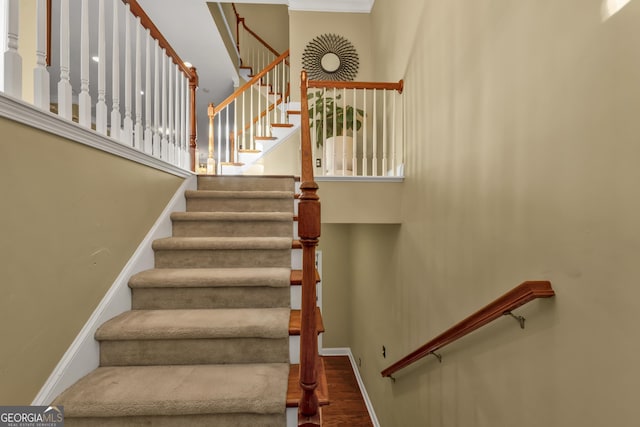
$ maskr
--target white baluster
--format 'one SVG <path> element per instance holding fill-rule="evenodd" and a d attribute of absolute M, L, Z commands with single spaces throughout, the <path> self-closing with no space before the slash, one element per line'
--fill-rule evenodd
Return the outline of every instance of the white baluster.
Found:
<path fill-rule="evenodd" d="M 182 125 L 181 126 L 182 131 L 181 135 L 182 145 L 181 143 L 182 157 L 182 167 L 188 170 L 189 166 L 188 127 L 187 113 L 188 109 L 188 96 L 187 89 L 188 89 L 186 77 L 184 74 L 181 74 L 181 87 L 182 85 L 181 98 L 182 108 L 181 121 Z M 196 162 L 197 165 L 197 159 Z"/>
<path fill-rule="evenodd" d="M 225 109 L 221 111 L 217 114 L 217 126 L 218 136 L 217 140 L 218 144 L 218 151 L 217 149 L 218 156 L 218 160 L 219 170 L 221 174 L 223 160 L 222 157 L 221 153 L 222 153 L 221 149 L 222 145 L 221 144 L 222 140 L 221 133 L 222 128 L 221 117 L 223 113 L 223 111 L 226 111 L 227 106 L 223 108 Z"/>
<path fill-rule="evenodd" d="M 357 128 L 357 90 L 352 88 L 353 94 L 353 110 L 354 114 L 353 116 L 354 120 L 353 127 L 353 142 L 352 149 L 353 147 L 352 158 L 351 168 L 352 170 L 352 175 L 355 176 L 357 175 L 357 149 L 358 145 L 357 134 L 358 129 Z"/>
<path fill-rule="evenodd" d="M 250 120 L 249 126 L 250 130 L 250 142 L 249 140 L 250 149 L 255 149 L 255 124 L 254 124 L 252 119 L 253 113 L 253 109 L 254 90 L 250 90 L 250 95 L 249 93 L 250 99 L 250 116 L 249 120 Z M 247 123 L 244 120 L 244 116 L 243 119 L 243 123 Z"/>
<path fill-rule="evenodd" d="M 19 99 L 22 99 L 22 58 L 18 51 L 19 31 L 19 0 L 7 0 L 5 5 L 6 9 L 6 29 L 7 45 L 4 54 L 4 92 L 7 94 Z"/>
<path fill-rule="evenodd" d="M 113 0 L 113 16 L 112 39 L 112 105 L 110 131 L 110 136 L 116 140 L 120 140 L 121 128 L 121 114 L 119 109 L 120 81 L 119 51 L 118 4 L 121 3 L 117 0 Z M 104 75 L 106 59 L 103 46 L 103 53 L 99 54 L 100 58 L 100 69 Z M 105 127 L 106 125 L 106 112 L 105 114 Z M 103 43 L 105 38 L 103 34 Z M 101 14 L 104 15 L 104 10 Z M 103 18 L 100 18 L 102 23 Z M 103 75 L 102 79 L 105 80 Z M 104 82 L 101 84 L 104 86 Z M 104 103 L 104 95 L 103 100 Z"/>
<path fill-rule="evenodd" d="M 180 79 L 181 73 L 178 64 L 174 65 L 175 69 L 175 86 L 174 90 L 175 94 L 174 103 L 175 112 L 174 119 L 175 123 L 174 128 L 174 139 L 175 143 L 174 150 L 175 155 L 174 162 L 175 165 L 180 166 L 181 162 L 180 150 L 181 138 L 180 131 L 181 133 L 181 112 L 180 108 L 181 104 L 180 102 L 181 90 Z"/>
<path fill-rule="evenodd" d="M 226 155 L 227 161 L 231 161 L 232 160 L 230 154 L 230 144 L 229 123 L 229 119 L 230 109 L 228 105 L 225 109 L 226 115 L 226 125 L 225 132 L 226 138 L 225 136 L 226 142 Z"/>
<path fill-rule="evenodd" d="M 373 92 L 373 127 L 372 132 L 373 130 L 372 151 L 372 176 L 378 176 L 377 167 L 377 124 L 376 125 L 377 119 L 377 101 L 376 90 L 374 87 Z"/>
<path fill-rule="evenodd" d="M 173 102 L 174 98 L 173 85 L 173 62 L 171 57 L 168 57 L 167 73 L 168 77 L 167 87 L 168 93 L 167 109 L 168 115 L 168 121 L 166 129 L 168 142 L 168 152 L 167 161 L 173 164 L 174 160 L 174 146 L 175 146 L 173 129 L 174 121 L 174 117 Z"/>
<path fill-rule="evenodd" d="M 81 87 L 79 97 L 79 124 L 86 127 L 91 127 L 91 97 L 89 93 L 89 13 L 89 7 L 88 0 L 82 0 L 81 9 Z"/>
<path fill-rule="evenodd" d="M 246 134 L 245 125 L 246 121 L 245 114 L 246 109 L 245 106 L 245 95 L 246 91 L 242 93 L 242 119 L 241 124 L 242 140 L 241 149 L 245 150 L 247 146 L 246 143 Z"/>
<path fill-rule="evenodd" d="M 145 120 L 144 143 L 144 151 L 148 154 L 153 154 L 153 136 L 151 119 L 152 115 L 151 103 L 152 99 L 151 84 L 151 41 L 152 39 L 148 28 L 145 35 L 146 41 L 145 75 Z"/>
<path fill-rule="evenodd" d="M 160 90 L 161 58 L 161 53 L 159 43 L 156 39 L 155 44 L 155 49 L 154 86 L 154 114 L 153 127 L 152 129 L 154 133 L 153 138 L 153 155 L 157 157 L 161 157 L 161 132 L 160 109 L 160 98 L 161 94 Z"/>
<path fill-rule="evenodd" d="M 60 80 L 58 83 L 58 114 L 65 119 L 72 120 L 72 88 L 70 82 L 70 65 L 69 52 L 70 48 L 69 23 L 69 0 L 61 0 L 60 7 Z"/>
<path fill-rule="evenodd" d="M 288 120 L 286 112 L 287 106 L 285 105 L 287 101 L 286 96 L 286 64 L 284 59 L 281 64 L 282 68 L 282 95 L 281 122 L 285 124 Z"/>
<path fill-rule="evenodd" d="M 391 152 L 392 160 L 391 158 L 392 172 L 392 176 L 397 176 L 396 159 L 396 133 L 395 135 L 396 127 L 396 102 L 397 94 L 396 92 L 392 92 L 393 101 L 392 106 L 392 131 L 391 136 L 392 134 L 391 147 Z"/>
<path fill-rule="evenodd" d="M 132 136 L 133 132 L 132 107 L 131 103 L 132 93 L 131 76 L 132 72 L 131 59 L 131 36 L 130 25 L 131 19 L 130 10 L 130 6 L 127 2 L 125 13 L 125 66 L 124 71 L 125 95 L 124 93 L 125 110 L 123 124 L 123 133 L 119 139 L 127 146 L 132 146 L 133 144 Z"/>
<path fill-rule="evenodd" d="M 161 135 L 161 158 L 166 161 L 168 156 L 168 150 L 167 129 L 168 129 L 167 116 L 167 57 L 165 49 L 163 47 L 161 57 L 161 63 L 162 75 L 161 73 L 162 86 L 161 109 L 162 123 L 160 131 Z"/>
<path fill-rule="evenodd" d="M 190 113 L 190 99 L 189 80 L 186 74 L 183 78 L 184 98 L 184 115 L 183 113 L 184 120 L 184 124 L 183 128 L 184 132 L 184 141 L 185 159 L 185 163 L 184 168 L 187 169 L 191 168 L 190 161 Z M 199 158 L 195 156 L 196 164 L 196 168 L 199 163 Z"/>
<path fill-rule="evenodd" d="M 140 150 L 143 150 L 143 136 L 142 113 L 142 61 L 141 34 L 142 28 L 140 18 L 136 17 L 136 40 L 135 59 L 136 57 L 135 66 L 135 114 L 134 137 L 134 147 Z"/>
<path fill-rule="evenodd" d="M 234 137 L 234 144 L 233 157 L 232 161 L 234 162 L 238 162 L 239 139 L 238 137 L 237 116 L 238 118 L 237 111 L 237 106 L 238 104 L 237 99 L 233 101 L 234 109 L 233 133 Z"/>
<path fill-rule="evenodd" d="M 34 104 L 38 107 L 49 111 L 50 107 L 50 86 L 49 73 L 46 67 L 46 40 L 47 36 L 46 23 L 47 11 L 46 0 L 37 0 L 36 9 L 37 18 L 36 33 L 36 66 L 34 69 Z"/>
<path fill-rule="evenodd" d="M 383 89 L 382 95 L 383 105 L 383 139 L 382 170 L 382 175 L 387 177 L 387 159 L 388 155 L 387 148 L 387 122 L 388 120 L 386 103 L 387 105 L 387 90 Z"/>
<path fill-rule="evenodd" d="M 105 61 L 105 44 L 106 40 L 105 35 L 105 25 L 104 0 L 99 0 L 98 7 L 98 96 L 96 106 L 96 131 L 103 134 L 107 135 L 107 107 L 105 101 L 105 79 L 106 74 Z"/>
<path fill-rule="evenodd" d="M 266 97 L 265 123 L 265 136 L 270 137 L 271 137 L 270 114 L 269 115 L 270 99 L 269 72 L 267 72 L 265 76 Z"/>
<path fill-rule="evenodd" d="M 363 130 L 363 154 L 362 165 L 363 169 L 362 176 L 368 176 L 368 165 L 367 154 L 368 156 L 367 149 L 368 145 L 367 134 L 367 124 L 365 120 Z M 368 116 L 367 115 L 367 89 L 363 89 L 363 103 L 364 117 Z M 375 122 L 375 117 L 373 121 Z"/>

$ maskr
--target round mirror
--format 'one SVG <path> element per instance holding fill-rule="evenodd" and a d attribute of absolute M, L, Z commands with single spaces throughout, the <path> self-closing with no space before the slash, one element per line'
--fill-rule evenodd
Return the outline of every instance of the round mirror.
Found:
<path fill-rule="evenodd" d="M 339 69 L 340 65 L 340 59 L 338 55 L 332 52 L 328 52 L 322 56 L 321 61 L 321 66 L 324 71 L 328 73 L 334 73 Z"/>

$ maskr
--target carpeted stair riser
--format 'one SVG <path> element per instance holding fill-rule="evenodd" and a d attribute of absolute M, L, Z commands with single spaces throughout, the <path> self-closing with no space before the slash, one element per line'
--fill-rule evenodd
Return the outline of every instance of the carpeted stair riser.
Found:
<path fill-rule="evenodd" d="M 210 267 L 219 268 L 246 268 L 252 266 L 259 267 L 280 266 L 284 266 L 291 263 L 291 259 L 290 250 L 285 250 L 280 249 L 276 250 L 160 250 L 155 252 L 155 268 L 174 268 L 181 266 L 188 268 L 206 268 Z"/>
<path fill-rule="evenodd" d="M 261 191 L 294 191 L 295 183 L 292 177 L 262 177 L 240 176 L 198 176 L 198 189 L 203 190 L 215 190 L 238 191 L 256 190 Z"/>
<path fill-rule="evenodd" d="M 261 212 L 253 213 L 228 213 L 186 212 L 172 214 L 173 236 L 178 237 L 270 237 L 278 236 L 283 237 L 291 236 L 293 224 L 291 215 L 280 213 Z"/>
<path fill-rule="evenodd" d="M 290 289 L 286 288 L 254 287 L 220 287 L 198 288 L 179 288 L 140 288 L 132 289 L 132 309 L 136 310 L 147 309 L 201 309 L 224 308 L 248 308 L 289 307 Z"/>
<path fill-rule="evenodd" d="M 263 192 L 247 191 L 238 193 L 225 191 L 208 191 L 197 190 L 195 191 L 185 191 L 186 205 L 187 212 L 293 212 L 293 192 Z"/>
<path fill-rule="evenodd" d="M 290 307 L 290 268 L 272 268 L 260 269 L 256 268 L 240 269 L 188 269 L 171 269 L 147 270 L 133 276 L 128 283 L 132 293 L 132 310 L 151 309 L 189 309 Z"/>
<path fill-rule="evenodd" d="M 100 346 L 100 366 L 129 366 L 164 365 L 184 365 L 240 363 L 287 363 L 289 359 L 288 342 L 288 337 L 279 339 L 245 338 L 207 339 L 130 340 L 114 341 L 101 341 Z"/>

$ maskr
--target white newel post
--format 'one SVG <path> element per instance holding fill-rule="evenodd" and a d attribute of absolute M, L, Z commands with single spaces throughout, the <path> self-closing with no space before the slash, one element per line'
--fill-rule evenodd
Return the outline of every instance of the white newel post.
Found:
<path fill-rule="evenodd" d="M 121 116 L 119 104 L 120 87 L 119 82 L 120 73 L 119 58 L 119 40 L 118 7 L 119 1 L 114 0 L 112 13 L 113 17 L 112 36 L 112 104 L 111 117 L 110 136 L 114 139 L 119 140 L 121 131 Z"/>
<path fill-rule="evenodd" d="M 132 138 L 133 126 L 131 107 L 131 89 L 131 75 L 132 71 L 131 66 L 131 52 L 130 13 L 130 7 L 127 2 L 125 13 L 125 67 L 124 71 L 125 95 L 125 113 L 123 123 L 123 133 L 120 138 L 123 143 L 128 146 L 132 146 L 133 144 Z"/>
<path fill-rule="evenodd" d="M 135 114 L 134 137 L 134 147 L 140 150 L 143 150 L 143 138 L 142 115 L 142 95 L 141 68 L 142 70 L 141 62 L 142 58 L 141 49 L 141 29 L 142 29 L 139 16 L 136 19 L 136 47 L 135 54 L 136 58 L 135 67 Z"/>
<path fill-rule="evenodd" d="M 81 87 L 79 97 L 79 124 L 86 127 L 91 127 L 91 111 L 92 107 L 91 102 L 91 97 L 89 93 L 89 21 L 89 5 L 88 0 L 82 0 L 81 11 Z"/>
<path fill-rule="evenodd" d="M 98 25 L 98 97 L 96 105 L 96 131 L 105 135 L 107 134 L 107 106 L 105 101 L 106 91 L 106 45 L 105 22 L 105 13 L 104 0 L 99 0 Z M 113 137 L 114 128 L 112 119 L 112 125 L 111 134 Z"/>
<path fill-rule="evenodd" d="M 146 46 L 145 71 L 145 119 L 144 142 L 144 152 L 151 155 L 153 151 L 153 137 L 151 119 L 152 115 L 151 110 L 151 102 L 152 98 L 151 85 L 151 40 L 152 40 L 149 29 L 147 29 L 145 34 Z"/>
<path fill-rule="evenodd" d="M 58 83 L 58 115 L 68 120 L 72 120 L 72 87 L 70 83 L 70 38 L 69 15 L 69 0 L 61 0 L 60 5 L 60 80 Z"/>
<path fill-rule="evenodd" d="M 47 111 L 50 109 L 50 88 L 49 73 L 46 67 L 46 21 L 47 13 L 46 0 L 37 0 L 36 9 L 37 20 L 36 31 L 36 66 L 34 69 L 34 104 L 38 107 Z"/>
<path fill-rule="evenodd" d="M 19 29 L 19 0 L 7 0 L 6 5 L 6 15 L 7 45 L 4 54 L 4 92 L 14 97 L 22 99 L 22 59 L 18 51 Z"/>

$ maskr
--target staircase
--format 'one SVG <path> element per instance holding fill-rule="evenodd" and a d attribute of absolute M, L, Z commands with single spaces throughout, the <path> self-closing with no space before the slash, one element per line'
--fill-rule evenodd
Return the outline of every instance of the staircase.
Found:
<path fill-rule="evenodd" d="M 108 321 L 97 330 L 95 337 L 100 343 L 100 366 L 61 394 L 52 404 L 64 405 L 66 426 L 285 426 L 285 406 L 294 407 L 296 402 L 287 397 L 288 380 L 297 373 L 290 368 L 289 335 L 297 333 L 289 321 L 297 316 L 290 311 L 290 284 L 298 275 L 291 272 L 294 201 L 294 181 L 293 177 L 199 176 L 197 191 L 186 191 L 187 211 L 172 213 L 173 236 L 154 241 L 155 268 L 131 277 L 132 309 Z"/>

